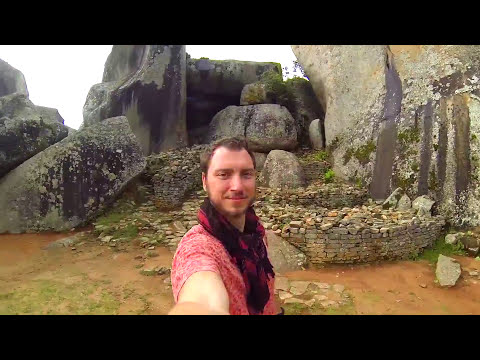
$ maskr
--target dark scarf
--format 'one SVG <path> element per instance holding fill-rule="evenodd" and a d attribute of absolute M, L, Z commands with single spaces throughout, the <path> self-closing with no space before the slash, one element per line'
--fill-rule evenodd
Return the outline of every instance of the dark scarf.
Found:
<path fill-rule="evenodd" d="M 208 198 L 206 198 L 197 215 L 199 222 L 205 229 L 209 233 L 222 242 L 222 243 L 232 258 L 233 257 L 243 277 L 247 291 L 247 303 L 250 314 L 255 314 L 262 313 L 266 304 L 270 298 L 270 294 L 267 281 L 268 274 L 274 279 L 274 275 L 273 267 L 268 259 L 265 245 L 263 241 L 265 231 L 254 211 L 253 206 L 249 207 L 246 213 L 244 232 L 242 233 L 217 211 Z"/>

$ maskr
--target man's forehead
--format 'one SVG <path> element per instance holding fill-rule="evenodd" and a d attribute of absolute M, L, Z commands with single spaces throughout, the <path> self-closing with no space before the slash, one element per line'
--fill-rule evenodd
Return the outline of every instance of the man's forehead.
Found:
<path fill-rule="evenodd" d="M 231 150 L 224 147 L 220 147 L 214 151 L 213 155 L 210 161 L 210 167 L 213 170 L 221 168 L 230 168 L 239 167 L 243 169 L 253 169 L 253 162 L 249 154 L 245 149 L 237 150 Z"/>

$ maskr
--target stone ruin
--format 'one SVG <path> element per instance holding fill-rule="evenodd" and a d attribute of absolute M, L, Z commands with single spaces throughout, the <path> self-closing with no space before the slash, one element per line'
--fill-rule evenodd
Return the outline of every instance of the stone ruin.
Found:
<path fill-rule="evenodd" d="M 14 99 L 29 99 L 23 77 L 16 69 L 0 72 L 5 79 L 0 98 L 0 135 L 14 138 L 1 129 L 15 117 L 41 124 L 50 124 L 47 131 L 29 132 L 36 142 L 24 159 L 12 160 L 0 181 L 0 194 L 12 193 L 9 187 L 28 172 L 39 171 L 46 176 L 55 171 L 57 181 L 46 186 L 41 176 L 24 187 L 37 190 L 41 216 L 30 222 L 21 202 L 2 198 L 9 213 L 19 217 L 17 223 L 33 224 L 19 230 L 10 228 L 8 221 L 1 231 L 61 230 L 93 221 L 130 185 L 142 182 L 151 189 L 154 209 L 170 214 L 172 221 L 183 222 L 183 228 L 168 238 L 173 248 L 182 231 L 195 223 L 195 204 L 203 197 L 198 157 L 205 145 L 223 136 L 245 135 L 260 161 L 257 210 L 266 227 L 306 254 L 312 264 L 339 263 L 358 263 L 403 258 L 417 254 L 435 241 L 447 225 L 475 226 L 478 218 L 478 171 L 476 151 L 478 146 L 479 46 L 473 46 L 358 46 L 291 46 L 310 81 L 271 82 L 282 73 L 279 64 L 189 58 L 184 45 L 115 45 L 106 63 L 102 83 L 93 85 L 84 105 L 84 122 L 77 134 L 67 136 L 61 119 L 55 112 L 35 108 L 25 100 L 22 111 L 11 111 Z M 103 140 L 92 143 L 93 128 L 121 116 L 128 125 L 126 138 L 136 140 L 138 147 L 132 143 L 123 149 L 111 139 L 107 126 L 102 127 Z M 61 153 L 75 149 L 88 166 L 70 166 L 61 162 L 51 169 L 42 158 L 54 155 L 53 146 Z M 87 191 L 88 184 L 74 186 L 77 195 L 65 205 L 63 191 L 84 176 L 87 170 L 90 178 L 115 185 Z M 134 160 L 119 156 L 117 160 L 95 167 L 97 160 L 86 155 L 105 151 L 110 154 L 134 154 Z M 328 161 L 306 161 L 303 150 L 311 153 L 315 150 L 328 152 Z M 322 176 L 331 169 L 336 179 L 328 184 Z M 428 206 L 417 207 L 421 197 L 432 199 Z M 41 111 L 52 118 L 47 123 Z M 135 171 L 124 171 L 132 165 Z M 401 187 L 401 193 L 392 192 Z"/>

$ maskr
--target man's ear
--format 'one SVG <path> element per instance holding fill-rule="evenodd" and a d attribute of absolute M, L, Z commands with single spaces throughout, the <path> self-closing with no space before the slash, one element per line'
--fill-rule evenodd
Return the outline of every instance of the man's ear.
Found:
<path fill-rule="evenodd" d="M 207 191 L 206 184 L 206 175 L 203 171 L 202 174 L 202 182 L 204 191 Z"/>

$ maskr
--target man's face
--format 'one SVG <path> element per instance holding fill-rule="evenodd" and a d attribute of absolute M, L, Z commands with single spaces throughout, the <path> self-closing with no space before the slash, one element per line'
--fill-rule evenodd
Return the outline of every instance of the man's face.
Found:
<path fill-rule="evenodd" d="M 203 186 L 210 200 L 218 211 L 229 219 L 237 218 L 243 216 L 250 205 L 254 203 L 256 187 L 255 171 L 251 157 L 245 149 L 238 151 L 226 149 L 224 146 L 216 149 L 211 159 L 207 174 L 202 173 Z"/>

